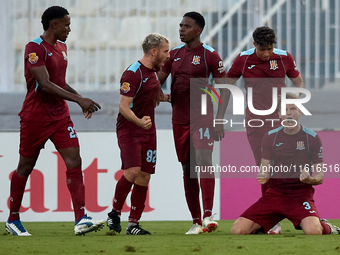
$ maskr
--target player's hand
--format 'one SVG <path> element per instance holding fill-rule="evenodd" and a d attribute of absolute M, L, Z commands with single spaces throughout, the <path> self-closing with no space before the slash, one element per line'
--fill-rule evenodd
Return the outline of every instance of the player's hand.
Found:
<path fill-rule="evenodd" d="M 140 122 L 139 126 L 146 130 L 150 129 L 152 125 L 151 119 L 150 116 L 144 116 L 141 120 L 140 118 Z"/>
<path fill-rule="evenodd" d="M 83 115 L 84 115 L 86 119 L 90 119 L 92 117 L 92 113 L 86 112 L 88 111 L 83 111 Z"/>
<path fill-rule="evenodd" d="M 164 94 L 161 88 L 160 87 L 158 94 L 158 96 L 156 102 L 156 106 L 159 106 L 160 102 L 166 101 L 164 99 Z"/>
<path fill-rule="evenodd" d="M 268 180 L 267 175 L 265 173 L 261 173 L 261 172 L 257 174 L 257 178 L 258 182 L 262 185 L 266 183 Z"/>
<path fill-rule="evenodd" d="M 214 140 L 216 141 L 220 141 L 224 138 L 225 134 L 224 129 L 224 125 L 222 124 L 216 124 L 215 127 L 213 127 Z"/>
<path fill-rule="evenodd" d="M 81 98 L 78 100 L 78 104 L 79 104 L 83 111 L 83 113 L 92 113 L 97 111 L 102 108 L 101 107 L 99 104 L 92 100 L 88 98 L 79 97 Z"/>
<path fill-rule="evenodd" d="M 308 169 L 303 169 L 300 174 L 300 181 L 307 184 L 311 184 L 309 182 L 311 178 L 310 173 Z"/>

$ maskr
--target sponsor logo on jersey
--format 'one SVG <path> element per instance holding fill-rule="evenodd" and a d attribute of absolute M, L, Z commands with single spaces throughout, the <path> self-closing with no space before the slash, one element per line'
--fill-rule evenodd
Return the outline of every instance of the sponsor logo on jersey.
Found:
<path fill-rule="evenodd" d="M 252 65 L 247 68 L 250 69 L 251 69 L 257 65 Z"/>
<path fill-rule="evenodd" d="M 125 93 L 129 92 L 130 90 L 130 83 L 126 82 L 123 82 L 120 89 Z"/>
<path fill-rule="evenodd" d="M 213 141 L 212 143 L 208 143 L 209 146 L 213 146 L 214 145 Z"/>
<path fill-rule="evenodd" d="M 63 51 L 62 50 L 62 54 L 64 58 L 64 60 L 68 61 L 66 60 L 68 60 L 67 57 L 66 53 Z"/>
<path fill-rule="evenodd" d="M 52 56 L 53 53 L 48 53 L 48 56 Z"/>
<path fill-rule="evenodd" d="M 320 149 L 318 153 L 318 157 L 321 158 L 323 158 L 323 149 L 321 146 Z"/>
<path fill-rule="evenodd" d="M 200 58 L 202 57 L 195 55 L 194 54 L 193 59 L 191 63 L 195 65 L 201 64 L 200 63 Z"/>
<path fill-rule="evenodd" d="M 305 141 L 297 141 L 297 148 L 295 149 L 300 150 L 301 150 L 305 149 L 304 142 Z"/>
<path fill-rule="evenodd" d="M 295 60 L 294 62 L 294 70 L 297 71 L 298 71 L 298 70 Z"/>
<path fill-rule="evenodd" d="M 274 70 L 278 69 L 278 65 L 276 60 L 271 60 L 270 63 L 270 70 Z"/>
<path fill-rule="evenodd" d="M 276 145 L 276 147 L 282 146 L 280 145 L 283 145 L 283 143 L 274 144 Z"/>
<path fill-rule="evenodd" d="M 310 213 L 316 213 L 316 211 L 314 210 L 310 211 L 308 212 Z"/>
<path fill-rule="evenodd" d="M 175 62 L 181 59 L 182 58 L 177 58 L 173 60 L 175 61 Z"/>
<path fill-rule="evenodd" d="M 31 53 L 30 53 L 28 57 L 29 62 L 32 64 L 33 64 L 37 63 L 39 58 L 36 54 L 35 52 Z"/>
<path fill-rule="evenodd" d="M 145 78 L 143 81 L 144 84 L 148 79 L 149 78 Z"/>

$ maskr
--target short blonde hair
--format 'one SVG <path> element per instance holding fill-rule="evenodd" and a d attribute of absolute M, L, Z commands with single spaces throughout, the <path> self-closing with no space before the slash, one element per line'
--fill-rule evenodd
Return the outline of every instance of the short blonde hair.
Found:
<path fill-rule="evenodd" d="M 286 99 L 299 99 L 299 96 L 295 95 L 297 94 L 287 93 L 286 95 Z M 277 109 L 280 113 L 281 111 L 281 97 L 282 96 L 278 97 Z"/>
<path fill-rule="evenodd" d="M 142 44 L 143 52 L 146 53 L 147 53 L 152 49 L 156 48 L 156 49 L 160 47 L 164 42 L 169 43 L 169 42 L 168 38 L 160 34 L 156 33 L 152 33 L 147 36 L 146 37 L 143 42 Z"/>

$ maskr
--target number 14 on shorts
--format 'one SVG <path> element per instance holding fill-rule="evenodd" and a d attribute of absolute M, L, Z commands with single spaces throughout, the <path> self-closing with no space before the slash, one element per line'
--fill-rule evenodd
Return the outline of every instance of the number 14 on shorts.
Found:
<path fill-rule="evenodd" d="M 210 139 L 210 135 L 209 128 L 206 128 L 204 132 L 203 129 L 204 128 L 200 128 L 199 130 L 200 136 L 201 141 L 205 136 L 207 139 Z"/>

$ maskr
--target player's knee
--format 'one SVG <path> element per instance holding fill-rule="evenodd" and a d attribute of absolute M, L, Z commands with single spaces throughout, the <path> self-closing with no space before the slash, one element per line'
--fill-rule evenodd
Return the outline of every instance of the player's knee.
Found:
<path fill-rule="evenodd" d="M 182 162 L 183 175 L 187 177 L 190 177 L 190 163 L 188 162 Z"/>
<path fill-rule="evenodd" d="M 239 225 L 234 223 L 231 229 L 230 233 L 233 235 L 241 235 L 248 234 L 246 230 Z"/>
<path fill-rule="evenodd" d="M 319 226 L 311 226 L 304 229 L 303 230 L 306 235 L 322 235 L 322 231 L 323 233 L 321 225 Z"/>
<path fill-rule="evenodd" d="M 212 165 L 211 151 L 210 153 L 210 151 L 206 151 L 208 152 L 197 153 L 196 157 L 196 161 L 198 166 L 207 166 Z"/>
<path fill-rule="evenodd" d="M 77 156 L 64 158 L 65 166 L 66 164 L 67 169 L 80 168 L 81 166 L 81 158 L 78 154 Z"/>

